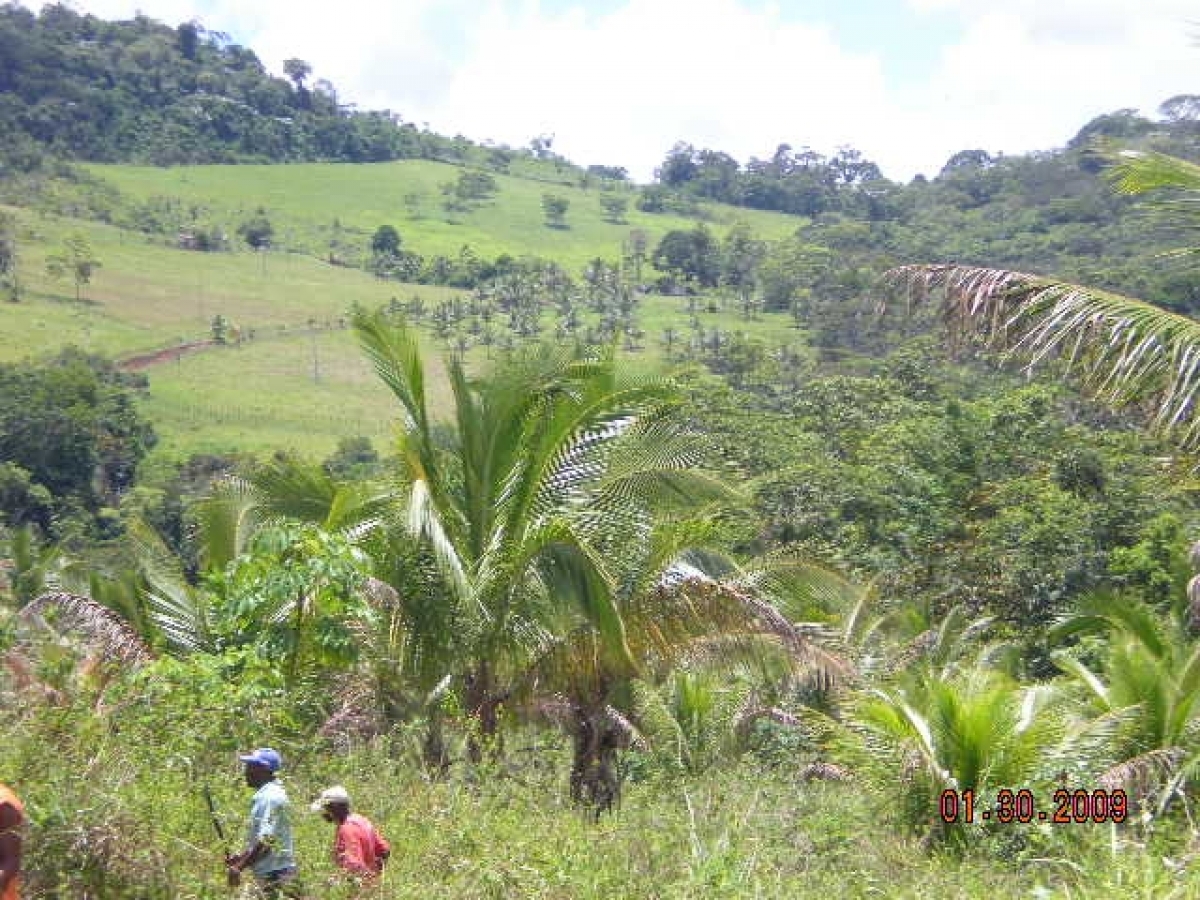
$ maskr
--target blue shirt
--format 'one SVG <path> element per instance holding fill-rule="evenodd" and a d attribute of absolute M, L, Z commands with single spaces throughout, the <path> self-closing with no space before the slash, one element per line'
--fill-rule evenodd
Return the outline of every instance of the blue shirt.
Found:
<path fill-rule="evenodd" d="M 283 787 L 277 780 L 271 780 L 258 789 L 252 799 L 246 839 L 246 850 L 250 850 L 260 840 L 270 851 L 251 865 L 251 870 L 257 876 L 262 877 L 274 872 L 295 866 L 294 849 L 290 818 L 290 803 Z"/>

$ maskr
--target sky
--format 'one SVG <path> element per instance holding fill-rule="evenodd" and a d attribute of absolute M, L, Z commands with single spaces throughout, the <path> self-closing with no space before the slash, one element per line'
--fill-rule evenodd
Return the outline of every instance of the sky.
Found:
<path fill-rule="evenodd" d="M 106 19 L 128 18 L 139 12 L 173 26 L 192 19 L 254 50 L 269 70 L 281 75 L 283 59 L 298 57 L 336 86 L 340 101 L 366 109 L 387 109 L 437 132 L 518 147 L 541 135 L 553 136 L 552 149 L 577 163 L 624 166 L 637 181 L 647 181 L 676 141 L 728 153 L 740 161 L 770 157 L 781 142 L 831 155 L 840 146 L 855 147 L 894 181 L 936 175 L 950 155 L 967 148 L 1007 155 L 1060 148 L 1093 117 L 1128 107 L 1152 117 L 1163 100 L 1200 91 L 1200 7 L 1191 0 L 577 0 L 117 0 L 75 0 L 66 5 Z"/>

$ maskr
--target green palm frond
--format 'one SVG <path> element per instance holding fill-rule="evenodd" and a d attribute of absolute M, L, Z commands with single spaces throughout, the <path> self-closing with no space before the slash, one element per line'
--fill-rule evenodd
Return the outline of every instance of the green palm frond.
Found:
<path fill-rule="evenodd" d="M 1117 406 L 1135 404 L 1144 409 L 1152 427 L 1172 436 L 1188 451 L 1200 447 L 1200 416 L 1195 405 L 1200 387 L 1200 323 L 1143 301 L 1110 292 L 1014 271 L 954 265 L 905 266 L 885 273 L 886 282 L 907 288 L 909 297 L 918 301 L 940 294 L 943 315 L 953 336 L 976 335 L 998 350 L 1025 359 L 1030 369 L 1050 358 L 1061 358 L 1097 396 Z"/>
<path fill-rule="evenodd" d="M 189 586 L 177 558 L 166 546 L 156 532 L 140 519 L 133 519 L 127 527 L 127 536 L 146 584 L 145 599 L 153 625 L 162 635 L 170 647 L 183 652 L 206 652 L 213 648 L 210 627 L 210 601 L 207 595 Z"/>
<path fill-rule="evenodd" d="M 613 671 L 625 674 L 636 672 L 638 665 L 628 644 L 625 620 L 621 612 L 611 579 L 602 561 L 588 552 L 576 541 L 566 540 L 548 545 L 541 553 L 538 567 L 542 581 L 550 595 L 575 606 L 597 636 L 597 650 L 607 658 Z"/>
<path fill-rule="evenodd" d="M 370 313 L 360 310 L 352 316 L 352 325 L 361 346 L 379 377 L 400 401 L 407 420 L 407 427 L 425 435 L 430 432 L 430 424 L 425 397 L 425 372 L 416 332 L 404 326 L 391 323 L 383 312 Z"/>
<path fill-rule="evenodd" d="M 285 458 L 273 460 L 258 468 L 249 479 L 262 508 L 269 515 L 309 522 L 327 527 L 327 521 L 338 491 L 338 484 L 320 466 Z"/>
<path fill-rule="evenodd" d="M 471 593 L 464 564 L 459 554 L 458 548 L 450 538 L 432 498 L 428 482 L 421 480 L 412 482 L 408 506 L 408 526 L 411 534 L 427 542 L 445 577 L 448 585 L 457 597 L 465 597 Z"/>
<path fill-rule="evenodd" d="M 261 513 L 256 492 L 249 481 L 235 476 L 228 476 L 214 483 L 209 495 L 194 504 L 200 531 L 200 555 L 205 568 L 211 571 L 220 570 L 244 551 L 261 521 Z"/>
<path fill-rule="evenodd" d="M 315 524 L 328 531 L 353 532 L 360 539 L 367 529 L 375 525 L 394 498 L 392 491 L 365 481 L 343 482 L 332 477 L 322 466 L 287 458 L 273 460 L 258 468 L 249 479 L 255 493 L 255 498 L 264 516 L 290 519 Z"/>

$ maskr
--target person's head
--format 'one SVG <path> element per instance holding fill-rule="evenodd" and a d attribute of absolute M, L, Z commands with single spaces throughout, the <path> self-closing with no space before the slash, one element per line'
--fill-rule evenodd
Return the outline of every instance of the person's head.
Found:
<path fill-rule="evenodd" d="M 240 755 L 239 759 L 244 765 L 244 776 L 247 784 L 251 787 L 259 787 L 273 779 L 282 765 L 282 759 L 278 752 L 270 748 L 259 748 L 248 754 Z"/>
<path fill-rule="evenodd" d="M 326 821 L 334 821 L 341 822 L 345 820 L 350 812 L 350 798 L 345 788 L 339 785 L 335 785 L 323 791 L 315 802 L 310 807 L 315 812 L 319 812 Z"/>

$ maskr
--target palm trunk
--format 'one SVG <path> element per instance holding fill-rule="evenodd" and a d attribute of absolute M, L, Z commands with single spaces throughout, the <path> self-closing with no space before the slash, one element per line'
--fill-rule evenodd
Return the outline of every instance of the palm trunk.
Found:
<path fill-rule="evenodd" d="M 625 735 L 608 712 L 606 705 L 593 706 L 575 705 L 573 709 L 572 733 L 574 750 L 570 779 L 570 792 L 573 802 L 590 808 L 596 819 L 605 811 L 609 811 L 620 801 L 621 781 L 617 768 L 617 752 L 623 746 Z"/>
<path fill-rule="evenodd" d="M 486 751 L 488 755 L 498 756 L 502 748 L 499 730 L 499 719 L 500 709 L 507 695 L 498 690 L 493 672 L 487 661 L 482 661 L 466 678 L 465 704 L 468 714 L 473 718 L 475 727 L 468 741 L 468 758 L 475 764 L 482 762 Z"/>
<path fill-rule="evenodd" d="M 451 764 L 448 749 L 445 742 L 443 728 L 443 716 L 440 709 L 431 709 L 422 746 L 422 760 L 426 769 L 433 777 L 443 777 Z"/>

